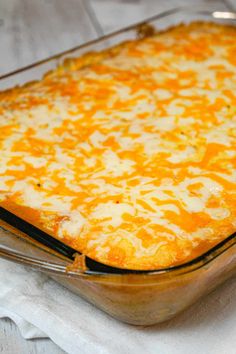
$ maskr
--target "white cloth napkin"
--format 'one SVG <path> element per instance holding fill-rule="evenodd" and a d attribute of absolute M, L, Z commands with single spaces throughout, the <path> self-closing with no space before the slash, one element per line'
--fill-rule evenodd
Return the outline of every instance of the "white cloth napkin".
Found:
<path fill-rule="evenodd" d="M 126 354 L 131 353 L 142 354 L 236 354 L 236 278 L 230 280 L 224 285 L 170 322 L 149 327 L 144 326 L 138 327 L 127 325 L 115 320 L 69 291 L 45 275 L 13 263 L 0 259 L 0 317 L 9 317 L 17 324 L 24 338 L 49 337 L 58 345 L 67 352 L 73 354 L 77 353 L 84 354 Z"/>

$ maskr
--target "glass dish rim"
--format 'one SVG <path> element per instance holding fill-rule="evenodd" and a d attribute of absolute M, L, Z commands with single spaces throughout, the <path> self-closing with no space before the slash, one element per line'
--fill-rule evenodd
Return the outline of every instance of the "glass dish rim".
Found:
<path fill-rule="evenodd" d="M 113 31 L 109 33 L 94 39 L 88 41 L 84 43 L 73 47 L 67 50 L 60 52 L 48 57 L 34 62 L 30 64 L 4 74 L 0 76 L 0 81 L 18 74 L 46 63 L 65 56 L 76 51 L 90 46 L 98 43 L 115 36 L 129 31 L 137 29 L 141 26 L 148 24 L 156 20 L 176 14 L 183 12 L 184 13 L 209 16 L 215 19 L 220 19 L 229 20 L 236 19 L 236 11 L 221 11 L 223 10 L 215 11 L 207 10 L 198 6 L 180 6 L 161 12 L 150 17 L 148 17 L 143 20 L 117 30 Z M 205 6 L 203 3 L 199 5 Z"/>
<path fill-rule="evenodd" d="M 0 257 L 10 261 L 34 268 L 49 273 L 73 277 L 83 276 L 85 278 L 91 278 L 91 280 L 98 277 L 101 278 L 108 277 L 111 279 L 122 277 L 123 278 L 132 276 L 133 279 L 140 277 L 144 278 L 170 276 L 175 276 L 193 272 L 198 269 L 203 267 L 214 260 L 229 249 L 236 245 L 236 233 L 234 233 L 208 250 L 208 251 L 193 259 L 184 263 L 178 265 L 165 268 L 161 268 L 154 270 L 132 270 L 117 268 L 117 272 L 115 273 L 82 269 L 75 270 L 69 267 L 72 263 L 65 264 L 57 263 L 53 261 L 48 261 L 26 255 L 22 253 L 13 251 L 1 246 L 0 247 Z M 0 229 L 10 232 L 7 229 L 0 227 Z M 39 248 L 33 241 L 33 246 Z M 18 236 L 11 231 L 15 236 Z"/>
<path fill-rule="evenodd" d="M 131 270 L 125 269 L 117 268 L 117 273 L 110 273 L 101 271 L 81 270 L 69 270 L 66 265 L 64 265 L 50 261 L 41 260 L 37 258 L 31 257 L 18 252 L 13 251 L 0 246 L 0 257 L 46 272 L 65 276 L 76 277 L 80 276 L 91 278 L 97 277 L 101 278 L 108 277 L 113 279 L 132 275 L 132 277 L 147 277 L 171 275 L 177 275 L 191 272 L 204 266 L 209 263 L 236 244 L 236 232 L 235 232 L 199 256 L 198 256 L 187 262 L 174 266 L 152 270 Z M 147 18 L 142 21 L 138 22 L 115 31 L 77 46 L 44 59 L 40 60 L 28 65 L 0 76 L 0 83 L 5 79 L 12 77 L 20 73 L 24 72 L 51 61 L 53 61 L 69 55 L 78 50 L 88 48 L 92 45 L 97 44 L 103 41 L 123 33 L 133 30 L 137 30 L 141 26 L 152 23 L 152 22 L 172 15 L 184 13 L 188 14 L 210 16 L 208 17 L 214 19 L 231 20 L 236 19 L 236 12 L 232 11 L 225 11 L 221 10 L 217 11 L 201 8 L 205 4 L 200 4 L 200 6 L 179 6 Z M 5 230 L 4 228 L 0 226 L 1 229 Z"/>

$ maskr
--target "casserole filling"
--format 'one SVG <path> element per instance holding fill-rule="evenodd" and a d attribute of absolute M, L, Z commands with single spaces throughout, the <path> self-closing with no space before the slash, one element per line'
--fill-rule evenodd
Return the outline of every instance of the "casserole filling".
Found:
<path fill-rule="evenodd" d="M 149 270 L 168 267 L 186 262 L 200 255 L 236 231 L 236 27 L 197 22 L 187 25 L 181 25 L 146 38 L 127 42 L 100 53 L 91 53 L 79 58 L 69 60 L 41 80 L 0 93 L 0 205 L 11 211 L 86 255 L 100 262 L 120 268 Z"/>

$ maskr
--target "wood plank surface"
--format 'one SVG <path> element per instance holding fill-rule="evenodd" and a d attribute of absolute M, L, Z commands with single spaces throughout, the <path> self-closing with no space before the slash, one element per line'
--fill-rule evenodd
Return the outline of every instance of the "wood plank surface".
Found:
<path fill-rule="evenodd" d="M 228 8 L 234 11 L 236 11 L 236 0 L 226 0 L 226 1 Z"/>
<path fill-rule="evenodd" d="M 195 6 L 199 1 L 191 0 L 96 0 L 0 0 L 0 75 L 13 70 L 72 47 L 104 33 L 106 33 L 141 20 L 156 13 L 181 5 Z M 0 324 L 0 353 L 7 354 L 60 354 L 65 353 L 48 339 L 30 340 L 24 340 L 14 323 L 7 319 L 1 319 Z M 210 0 L 204 2 L 209 9 L 236 9 L 236 0 L 215 1 Z"/>
<path fill-rule="evenodd" d="M 0 353 L 5 354 L 61 354 L 66 353 L 62 350 L 50 340 L 46 339 L 24 340 L 21 335 L 18 329 L 14 323 L 8 319 L 2 319 L 0 322 Z"/>
<path fill-rule="evenodd" d="M 214 10 L 225 10 L 228 8 L 226 2 L 221 0 L 207 0 L 203 1 L 189 0 L 167 0 L 118 0 L 114 1 L 106 0 L 91 0 L 91 6 L 95 14 L 105 33 L 108 33 L 115 30 L 134 23 L 141 21 L 146 18 L 150 17 L 158 13 L 177 7 L 183 6 L 194 7 L 202 5 L 205 9 Z M 236 2 L 235 0 L 232 1 Z"/>
<path fill-rule="evenodd" d="M 87 41 L 98 36 L 96 28 L 92 22 L 91 16 L 86 7 L 86 1 L 80 0 L 0 0 L 0 75 L 11 71 L 36 61 L 70 48 L 74 46 Z M 6 318 L 0 321 L 0 353 L 5 354 L 60 354 L 64 353 L 61 349 L 50 340 L 46 339 L 27 340 L 23 339 L 19 331 L 14 323 Z"/>
<path fill-rule="evenodd" d="M 37 60 L 43 59 L 67 49 L 96 37 L 97 33 L 91 21 L 90 17 L 82 0 L 0 0 L 0 7 L 0 75 L 29 64 Z"/>

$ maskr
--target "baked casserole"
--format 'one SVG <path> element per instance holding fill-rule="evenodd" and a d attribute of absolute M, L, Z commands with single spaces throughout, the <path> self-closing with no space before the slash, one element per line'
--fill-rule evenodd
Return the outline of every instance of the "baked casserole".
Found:
<path fill-rule="evenodd" d="M 146 270 L 165 268 L 184 263 L 200 255 L 236 231 L 236 28 L 232 26 L 200 22 L 180 25 L 148 37 L 127 42 L 105 51 L 90 53 L 76 59 L 72 59 L 45 75 L 42 80 L 8 90 L 0 93 L 0 205 L 98 262 L 120 268 Z"/>

